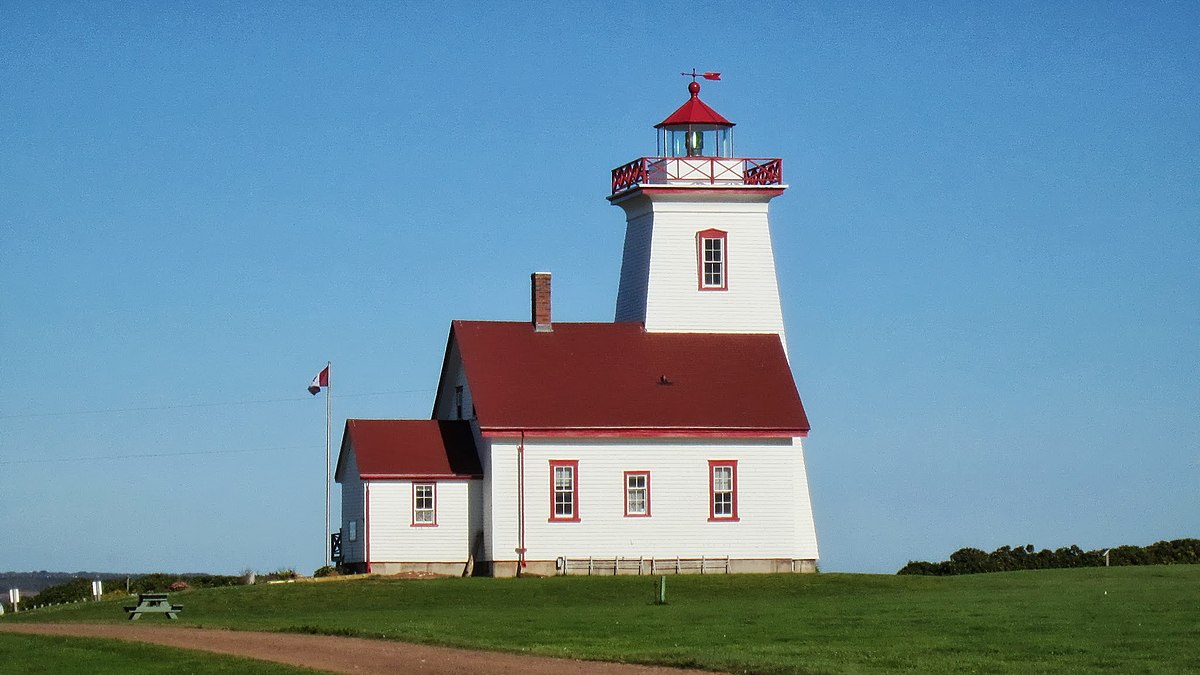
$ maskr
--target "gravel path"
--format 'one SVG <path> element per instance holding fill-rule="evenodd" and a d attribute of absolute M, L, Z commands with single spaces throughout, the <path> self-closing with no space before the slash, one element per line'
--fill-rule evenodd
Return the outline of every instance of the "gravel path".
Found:
<path fill-rule="evenodd" d="M 515 674 L 528 675 L 567 675 L 589 673 L 608 675 L 662 675 L 699 672 L 692 670 L 575 660 L 448 648 L 389 641 L 329 636 L 218 630 L 138 624 L 0 624 L 0 632 L 89 637 L 152 643 L 180 648 L 214 652 L 271 661 L 338 673 L 373 674 L 415 673 L 425 675 L 461 675 L 468 673 L 483 675 Z"/>

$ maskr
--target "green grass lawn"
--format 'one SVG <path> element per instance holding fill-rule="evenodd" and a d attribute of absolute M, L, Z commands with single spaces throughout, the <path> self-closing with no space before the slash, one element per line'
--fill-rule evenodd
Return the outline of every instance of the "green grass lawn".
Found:
<path fill-rule="evenodd" d="M 837 574 L 801 575 L 718 575 L 667 577 L 667 606 L 653 605 L 656 577 L 508 579 L 370 580 L 337 583 L 236 587 L 173 594 L 173 599 L 186 605 L 179 624 L 242 629 L 330 633 L 572 657 L 771 673 L 966 672 L 1200 672 L 1200 565 L 1030 571 L 942 578 Z M 120 601 L 36 611 L 0 620 L 123 622 Z M 142 621 L 164 621 L 149 614 Z"/>
<path fill-rule="evenodd" d="M 186 673 L 196 675 L 301 675 L 314 673 L 318 671 L 222 655 L 119 641 L 52 636 L 19 635 L 0 632 L 0 672 L 10 675 L 41 675 L 46 673 L 131 674 Z"/>

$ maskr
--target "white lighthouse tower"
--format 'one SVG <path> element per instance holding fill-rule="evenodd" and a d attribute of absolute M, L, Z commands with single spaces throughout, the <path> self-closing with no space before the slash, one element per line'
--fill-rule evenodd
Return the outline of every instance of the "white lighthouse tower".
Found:
<path fill-rule="evenodd" d="M 700 85 L 692 74 L 689 100 L 658 125 L 658 156 L 640 158 L 613 170 L 610 202 L 626 211 L 627 225 L 615 320 L 643 322 L 647 332 L 726 333 L 776 333 L 787 350 L 768 216 L 769 201 L 785 191 L 780 158 L 739 158 L 734 155 L 732 123 L 699 99 Z"/>

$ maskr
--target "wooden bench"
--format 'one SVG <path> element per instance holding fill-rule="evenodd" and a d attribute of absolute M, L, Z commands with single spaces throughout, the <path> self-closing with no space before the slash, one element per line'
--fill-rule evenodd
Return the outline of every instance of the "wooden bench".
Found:
<path fill-rule="evenodd" d="M 167 593 L 142 593 L 138 595 L 139 601 L 136 606 L 125 606 L 124 608 L 129 614 L 129 620 L 138 620 L 143 613 L 164 613 L 170 620 L 178 619 L 177 614 L 183 610 L 183 605 L 173 604 L 169 601 Z"/>

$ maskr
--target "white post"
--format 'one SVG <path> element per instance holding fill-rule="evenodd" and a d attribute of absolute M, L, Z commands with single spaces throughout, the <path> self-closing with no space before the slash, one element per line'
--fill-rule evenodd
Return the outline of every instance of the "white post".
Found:
<path fill-rule="evenodd" d="M 330 498 L 331 488 L 330 484 L 331 444 L 331 399 L 332 377 L 331 362 L 327 362 L 327 368 L 329 372 L 328 384 L 326 388 L 327 412 L 325 466 L 325 525 L 324 548 L 324 557 L 320 566 L 324 567 L 330 563 L 331 553 L 330 508 Z"/>
<path fill-rule="evenodd" d="M 103 594 L 103 585 L 101 580 L 94 580 L 92 583 L 92 591 L 94 600 L 99 601 Z"/>
<path fill-rule="evenodd" d="M 19 612 L 20 592 L 20 588 L 13 588 L 9 590 L 10 604 L 12 608 L 14 613 Z"/>

